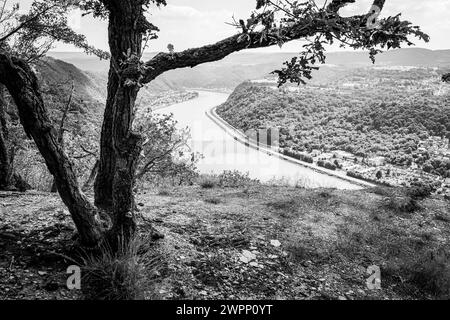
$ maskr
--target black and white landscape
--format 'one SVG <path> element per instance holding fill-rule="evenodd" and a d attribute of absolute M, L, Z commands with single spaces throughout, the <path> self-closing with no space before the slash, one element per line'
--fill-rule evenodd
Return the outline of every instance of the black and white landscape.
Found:
<path fill-rule="evenodd" d="M 450 299 L 450 58 L 449 23 L 444 13 L 450 6 L 447 0 L 418 1 L 366 0 L 293 1 L 277 0 L 220 1 L 210 0 L 94 0 L 72 1 L 0 0 L 0 300 L 363 300 L 429 300 Z M 183 307 L 180 312 L 185 315 L 196 310 Z"/>

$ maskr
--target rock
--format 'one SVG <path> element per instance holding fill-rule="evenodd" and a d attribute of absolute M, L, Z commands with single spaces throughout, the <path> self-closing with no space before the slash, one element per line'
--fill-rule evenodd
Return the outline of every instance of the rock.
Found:
<path fill-rule="evenodd" d="M 256 259 L 256 255 L 253 253 L 247 250 L 243 250 L 241 255 L 240 257 L 240 261 L 242 261 L 244 263 L 249 263 L 254 260 Z"/>
<path fill-rule="evenodd" d="M 280 247 L 281 245 L 280 241 L 276 240 L 271 240 L 270 242 L 272 246 L 276 247 Z"/>
<path fill-rule="evenodd" d="M 344 296 L 340 296 L 339 295 L 338 300 L 344 301 L 348 299 Z"/>
<path fill-rule="evenodd" d="M 310 267 L 312 265 L 312 261 L 308 260 L 307 260 L 303 262 L 302 261 L 302 266 L 306 267 Z"/>
<path fill-rule="evenodd" d="M 258 267 L 259 266 L 258 263 L 254 262 L 251 262 L 249 265 L 253 267 Z"/>
<path fill-rule="evenodd" d="M 38 271 L 38 274 L 41 276 L 47 275 L 47 272 L 45 271 Z"/>

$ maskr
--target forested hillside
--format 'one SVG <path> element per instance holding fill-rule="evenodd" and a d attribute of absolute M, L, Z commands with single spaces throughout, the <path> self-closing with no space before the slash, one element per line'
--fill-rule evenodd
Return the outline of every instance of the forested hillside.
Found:
<path fill-rule="evenodd" d="M 440 82 L 441 70 L 433 68 L 361 68 L 343 72 L 328 80 L 328 84 L 311 84 L 297 88 L 289 87 L 279 90 L 274 85 L 247 82 L 238 86 L 227 102 L 218 108 L 218 113 L 232 125 L 243 130 L 276 128 L 280 129 L 280 148 L 304 152 L 342 150 L 363 158 L 374 156 L 385 156 L 388 163 L 404 167 L 416 164 L 426 171 L 445 177 L 450 177 L 450 162 L 448 158 L 436 156 L 440 153 L 446 155 L 445 142 L 450 136 L 450 97 L 448 88 Z M 440 139 L 442 146 L 432 142 Z"/>

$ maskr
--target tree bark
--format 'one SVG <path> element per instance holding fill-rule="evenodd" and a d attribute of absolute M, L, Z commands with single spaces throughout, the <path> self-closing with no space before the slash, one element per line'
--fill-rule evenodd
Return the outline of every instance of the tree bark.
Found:
<path fill-rule="evenodd" d="M 4 98 L 4 91 L 3 85 L 0 85 L 0 190 L 5 190 L 10 186 L 11 174 L 11 167 L 10 156 L 9 156 L 7 140 L 8 136 L 8 130 L 6 124 L 6 104 Z"/>
<path fill-rule="evenodd" d="M 95 205 L 100 208 L 106 211 L 112 209 L 112 188 L 115 165 L 115 153 L 113 148 L 112 137 L 113 108 L 115 95 L 117 91 L 119 83 L 119 78 L 113 66 L 113 59 L 111 59 L 108 80 L 107 97 L 101 133 L 99 167 L 94 186 L 95 194 Z"/>
<path fill-rule="evenodd" d="M 68 101 L 63 111 L 63 115 L 62 115 L 59 127 L 58 134 L 58 141 L 63 149 L 64 151 L 65 145 L 64 139 L 65 123 L 66 119 L 71 105 L 75 86 L 74 80 L 72 80 L 71 90 Z M 51 190 L 52 193 L 56 193 L 57 191 L 56 179 L 53 179 Z"/>
<path fill-rule="evenodd" d="M 93 185 L 97 176 L 98 173 L 99 163 L 101 161 L 97 160 L 96 161 L 93 168 L 92 169 L 90 175 L 83 185 L 82 190 L 84 192 L 88 191 Z"/>
<path fill-rule="evenodd" d="M 0 52 L 0 82 L 4 84 L 13 98 L 18 108 L 20 120 L 27 135 L 33 138 L 50 171 L 55 178 L 57 187 L 62 200 L 68 208 L 79 233 L 82 243 L 89 246 L 96 246 L 102 238 L 102 230 L 96 217 L 97 211 L 80 190 L 72 164 L 57 139 L 57 133 L 50 120 L 39 88 L 37 77 L 25 61 L 9 57 L 6 53 Z"/>
<path fill-rule="evenodd" d="M 138 65 L 142 47 L 143 30 L 140 22 L 144 13 L 143 7 L 132 0 L 125 1 L 114 1 L 110 8 L 108 34 L 111 57 L 108 86 L 108 94 L 103 124 L 100 151 L 100 164 L 95 186 L 95 202 L 98 207 L 108 209 L 112 214 L 113 226 L 109 234 L 114 239 L 119 239 L 126 242 L 133 234 L 136 228 L 134 218 L 134 203 L 133 188 L 135 180 L 135 173 L 138 159 L 142 146 L 140 135 L 132 131 L 132 126 L 134 115 L 135 103 L 139 89 L 138 80 L 140 76 Z"/>

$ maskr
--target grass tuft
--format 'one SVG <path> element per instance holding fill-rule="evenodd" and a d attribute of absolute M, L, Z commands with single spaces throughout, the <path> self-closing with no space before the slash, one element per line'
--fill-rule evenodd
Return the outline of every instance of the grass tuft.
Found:
<path fill-rule="evenodd" d="M 147 296 L 152 294 L 152 281 L 150 281 L 152 274 L 155 274 L 160 264 L 160 259 L 151 253 L 145 241 L 141 238 L 136 236 L 128 245 L 123 245 L 117 252 L 113 252 L 109 246 L 104 245 L 98 252 L 86 254 L 82 257 L 82 290 L 88 300 L 142 300 Z"/>

